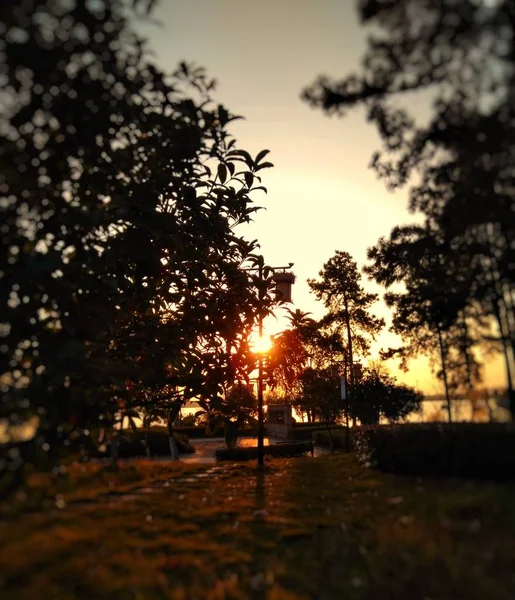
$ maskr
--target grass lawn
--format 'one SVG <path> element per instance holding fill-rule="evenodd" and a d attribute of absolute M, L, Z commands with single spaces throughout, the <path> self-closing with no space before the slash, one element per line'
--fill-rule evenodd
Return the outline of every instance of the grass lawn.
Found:
<path fill-rule="evenodd" d="M 276 459 L 260 473 L 254 464 L 218 465 L 215 469 L 203 466 L 143 461 L 122 465 L 114 472 L 98 465 L 73 466 L 63 479 L 50 484 L 44 477 L 33 477 L 30 490 L 0 507 L 0 597 L 11 600 L 182 599 L 233 599 L 244 598 L 291 599 L 296 598 L 410 600 L 495 600 L 515 598 L 515 486 L 447 480 L 421 480 L 384 475 L 360 467 L 353 456 L 340 455 L 317 458 Z"/>

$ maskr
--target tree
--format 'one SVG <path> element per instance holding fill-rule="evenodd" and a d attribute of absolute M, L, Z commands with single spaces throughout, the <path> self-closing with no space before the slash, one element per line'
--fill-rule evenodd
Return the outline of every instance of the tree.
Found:
<path fill-rule="evenodd" d="M 257 405 L 257 398 L 251 389 L 240 381 L 229 387 L 223 398 L 214 399 L 211 404 L 218 418 L 224 423 L 225 439 L 228 448 L 232 449 L 236 446 L 238 434 L 238 430 L 244 423 L 249 421 L 254 423 L 256 419 Z"/>
<path fill-rule="evenodd" d="M 376 246 L 368 250 L 368 258 L 373 261 L 364 271 L 388 289 L 400 283 L 404 288 L 400 291 L 390 291 L 385 294 L 385 303 L 394 310 L 391 331 L 403 338 L 404 346 L 383 352 L 383 359 L 397 356 L 402 359 L 401 366 L 406 369 L 408 360 L 422 353 L 434 358 L 438 355 L 441 367 L 439 374 L 443 380 L 450 422 L 451 418 L 451 392 L 467 382 L 469 389 L 479 378 L 480 372 L 472 350 L 476 341 L 472 336 L 472 328 L 467 326 L 469 294 L 467 277 L 469 267 L 463 263 L 464 255 L 453 255 L 437 229 L 428 222 L 423 226 L 407 226 L 394 228 L 388 240 L 381 238 Z M 462 364 L 469 368 L 463 371 Z"/>
<path fill-rule="evenodd" d="M 465 253 L 470 269 L 469 305 L 480 301 L 483 315 L 489 315 L 497 327 L 500 346 L 505 356 L 508 386 L 514 415 L 515 403 L 512 380 L 515 373 L 515 288 L 513 264 L 515 229 L 512 163 L 515 156 L 515 131 L 514 124 L 515 70 L 513 2 L 506 0 L 491 3 L 417 0 L 399 3 L 362 0 L 359 4 L 362 21 L 378 28 L 369 41 L 362 74 L 351 75 L 338 82 L 321 77 L 303 94 L 307 101 L 324 110 L 341 114 L 356 105 L 366 105 L 369 120 L 375 123 L 383 141 L 383 152 L 374 154 L 372 166 L 391 188 L 410 183 L 410 210 L 421 212 L 438 224 L 452 252 Z M 428 123 L 420 125 L 403 102 L 421 91 L 432 100 L 432 110 Z"/>
<path fill-rule="evenodd" d="M 297 309 L 293 310 L 287 307 L 286 310 L 288 317 L 290 328 L 294 330 L 302 331 L 310 327 L 314 323 L 314 319 L 310 316 L 312 313 L 304 311 Z"/>
<path fill-rule="evenodd" d="M 499 0 L 488 5 L 470 0 L 457 3 L 453 0 L 443 0 L 437 3 L 427 0 L 411 0 L 401 3 L 391 1 L 359 0 L 357 6 L 362 25 L 375 26 L 374 34 L 368 37 L 368 47 L 364 56 L 362 73 L 351 74 L 340 80 L 321 77 L 303 91 L 304 100 L 326 111 L 342 114 L 349 108 L 366 103 L 369 119 L 376 123 L 383 138 L 392 150 L 399 149 L 399 133 L 408 134 L 413 122 L 405 114 L 386 103 L 393 98 L 409 97 L 410 92 L 425 90 L 432 92 L 434 112 L 443 111 L 457 101 L 462 105 L 480 107 L 485 114 L 492 108 L 488 100 L 494 98 L 508 99 L 514 85 L 513 24 L 513 7 L 510 0 Z"/>
<path fill-rule="evenodd" d="M 347 252 L 337 251 L 333 257 L 326 263 L 319 274 L 320 280 L 308 280 L 308 284 L 318 300 L 322 301 L 328 310 L 327 314 L 323 320 L 323 325 L 336 327 L 338 332 L 345 331 L 348 357 L 345 368 L 349 373 L 350 394 L 354 388 L 354 357 L 357 351 L 362 355 L 366 355 L 369 350 L 369 339 L 374 338 L 384 325 L 384 320 L 373 316 L 370 312 L 370 308 L 378 299 L 377 294 L 366 293 L 361 284 L 361 275 L 357 268 L 357 264 Z"/>
<path fill-rule="evenodd" d="M 339 332 L 330 330 L 324 321 L 316 321 L 310 317 L 308 313 L 298 309 L 294 311 L 287 309 L 289 315 L 290 327 L 274 337 L 273 344 L 268 356 L 266 367 L 267 377 L 273 394 L 279 394 L 281 401 L 291 403 L 299 413 L 308 415 L 308 419 L 315 420 L 315 414 L 311 401 L 305 399 L 303 387 L 303 375 L 307 369 L 312 369 L 317 372 L 332 368 L 337 364 L 344 364 L 346 359 L 346 350 Z"/>
<path fill-rule="evenodd" d="M 311 414 L 315 417 L 313 420 L 317 418 L 324 422 L 330 439 L 331 452 L 334 446 L 331 428 L 342 417 L 343 411 L 339 393 L 340 389 L 339 384 L 340 380 L 331 368 L 321 369 L 316 369 L 309 366 L 303 373 L 301 377 L 302 391 L 302 396 L 304 405 L 310 407 Z"/>
<path fill-rule="evenodd" d="M 289 328 L 274 336 L 272 345 L 266 361 L 266 375 L 272 390 L 281 390 L 282 398 L 294 404 L 298 404 L 300 393 L 300 376 L 310 360 L 309 345 L 316 322 L 308 315 L 312 314 L 298 309 L 293 310 L 286 308 L 289 321 Z"/>
<path fill-rule="evenodd" d="M 419 410 L 423 396 L 408 386 L 397 383 L 395 379 L 388 375 L 387 370 L 379 363 L 372 363 L 367 366 L 355 389 L 355 401 L 352 407 L 355 415 L 363 425 L 378 424 L 381 417 L 387 418 L 391 423 L 404 418 L 412 412 Z"/>
<path fill-rule="evenodd" d="M 254 254 L 258 242 L 246 240 L 233 231 L 241 223 L 248 222 L 256 211 L 251 194 L 261 189 L 259 170 L 270 167 L 264 150 L 254 158 L 239 148 L 226 129 L 236 117 L 212 100 L 214 85 L 202 69 L 183 64 L 170 75 L 161 72 L 150 60 L 144 41 L 134 32 L 133 21 L 143 17 L 137 2 L 130 6 L 121 0 L 67 3 L 56 1 L 41 4 L 8 2 L 0 11 L 5 44 L 0 53 L 0 63 L 6 79 L 0 118 L 4 167 L 0 184 L 4 193 L 2 243 L 5 260 L 0 281 L 3 338 L 0 355 L 3 400 L 0 417 L 12 425 L 36 416 L 39 424 L 34 442 L 40 449 L 61 450 L 70 432 L 112 425 L 124 411 L 140 407 L 142 398 L 161 397 L 169 412 L 169 422 L 186 398 L 219 392 L 224 382 L 235 378 L 229 357 L 242 343 L 258 312 L 265 313 L 275 304 L 271 276 L 259 281 L 242 267 L 262 259 Z"/>

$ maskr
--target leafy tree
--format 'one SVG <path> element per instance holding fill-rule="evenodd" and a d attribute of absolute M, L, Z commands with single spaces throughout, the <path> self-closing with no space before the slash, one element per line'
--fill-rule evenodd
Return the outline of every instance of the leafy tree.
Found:
<path fill-rule="evenodd" d="M 455 108 L 475 106 L 487 115 L 493 107 L 488 101 L 495 98 L 507 99 L 514 85 L 513 24 L 513 8 L 510 0 L 501 0 L 487 4 L 469 0 L 457 3 L 453 0 L 434 2 L 430 0 L 409 0 L 403 3 L 373 0 L 358 0 L 357 4 L 359 16 L 363 25 L 376 28 L 368 38 L 368 46 L 362 61 L 362 73 L 351 74 L 341 79 L 319 78 L 302 92 L 304 99 L 313 105 L 327 111 L 342 114 L 349 108 L 365 103 L 368 109 L 368 116 L 377 126 L 389 150 L 400 150 L 401 135 L 410 135 L 413 122 L 405 112 L 387 103 L 395 98 L 409 97 L 410 92 L 424 90 L 432 93 L 434 115 L 440 115 L 456 101 Z M 407 163 L 409 169 L 414 163 Z M 398 175 L 404 172 L 396 169 Z"/>
<path fill-rule="evenodd" d="M 468 305 L 476 312 L 480 301 L 481 317 L 489 316 L 497 327 L 500 346 L 505 356 L 508 386 L 515 415 L 515 397 L 512 380 L 515 373 L 514 330 L 515 288 L 513 262 L 515 228 L 512 165 L 515 156 L 514 113 L 515 69 L 513 3 L 509 0 L 487 3 L 446 0 L 437 3 L 426 0 L 409 0 L 403 3 L 362 0 L 358 5 L 363 23 L 375 26 L 375 34 L 370 37 L 361 75 L 350 75 L 339 82 L 320 77 L 303 95 L 307 101 L 324 110 L 340 114 L 357 105 L 365 105 L 369 120 L 375 123 L 383 141 L 383 151 L 373 155 L 372 166 L 391 188 L 410 183 L 410 210 L 420 211 L 437 224 L 452 252 L 465 254 L 469 267 Z M 433 102 L 430 117 L 426 124 L 419 124 L 407 106 L 417 92 L 422 92 Z"/>
<path fill-rule="evenodd" d="M 314 319 L 310 316 L 312 313 L 304 311 L 297 309 L 293 310 L 287 307 L 286 310 L 288 317 L 290 328 L 294 330 L 302 331 L 314 324 Z"/>
<path fill-rule="evenodd" d="M 198 426 L 199 421 L 199 417 L 195 414 L 189 414 L 185 416 L 184 416 L 181 421 L 181 425 L 184 427 L 193 427 Z"/>
<path fill-rule="evenodd" d="M 307 365 L 308 357 L 307 350 L 305 346 L 305 340 L 300 332 L 294 329 L 287 329 L 274 337 L 273 344 L 267 362 L 266 368 L 269 381 L 273 388 L 280 387 L 283 391 L 286 397 L 292 398 L 298 395 L 298 385 L 299 376 Z"/>
<path fill-rule="evenodd" d="M 347 351 L 346 370 L 349 374 L 350 394 L 354 388 L 354 357 L 357 352 L 364 356 L 369 352 L 370 338 L 374 339 L 384 325 L 384 320 L 373 316 L 370 312 L 370 308 L 378 299 L 377 294 L 367 293 L 361 285 L 361 276 L 356 263 L 347 252 L 337 251 L 333 257 L 325 264 L 319 274 L 320 280 L 308 280 L 309 285 L 318 300 L 323 302 L 328 311 L 323 320 L 323 325 L 336 328 L 338 333 L 345 332 Z"/>
<path fill-rule="evenodd" d="M 251 389 L 241 381 L 232 385 L 226 392 L 223 398 L 217 398 L 212 401 L 211 405 L 218 419 L 224 423 L 225 437 L 227 446 L 230 450 L 236 446 L 238 429 L 246 422 L 255 423 L 257 414 L 257 398 Z"/>
<path fill-rule="evenodd" d="M 266 313 L 275 302 L 270 272 L 261 280 L 241 267 L 263 260 L 254 254 L 257 244 L 235 234 L 236 225 L 249 221 L 257 209 L 250 195 L 261 188 L 259 171 L 270 166 L 264 150 L 254 158 L 239 148 L 226 129 L 236 117 L 212 100 L 214 84 L 201 69 L 182 64 L 171 76 L 160 71 L 151 61 L 144 42 L 134 31 L 133 22 L 143 16 L 137 2 L 132 7 L 121 0 L 67 3 L 56 0 L 48 3 L 3 3 L 0 26 L 5 42 L 0 51 L 0 64 L 5 78 L 0 116 L 2 143 L 2 243 L 4 260 L 0 280 L 2 311 L 0 358 L 3 401 L 0 416 L 13 425 L 37 416 L 39 424 L 34 443 L 45 451 L 63 448 L 71 431 L 111 426 L 126 411 L 136 409 L 158 395 L 169 414 L 169 425 L 186 398 L 219 392 L 224 382 L 235 379 L 229 356 L 242 344 L 258 313 Z"/>
<path fill-rule="evenodd" d="M 319 369 L 308 367 L 303 373 L 301 377 L 303 400 L 304 405 L 310 407 L 310 411 L 314 420 L 321 420 L 326 426 L 330 440 L 331 450 L 333 449 L 333 441 L 331 427 L 339 421 L 343 414 L 343 409 L 340 398 L 340 379 L 331 368 Z"/>
<path fill-rule="evenodd" d="M 424 226 L 407 226 L 395 228 L 388 240 L 381 238 L 376 246 L 368 250 L 368 258 L 373 261 L 364 271 L 388 289 L 402 282 L 402 291 L 388 291 L 385 296 L 386 305 L 394 309 L 391 331 L 403 338 L 404 346 L 383 352 L 384 359 L 397 356 L 402 359 L 401 366 L 406 369 L 408 360 L 422 353 L 434 359 L 438 356 L 441 367 L 439 374 L 442 378 L 446 395 L 449 420 L 451 420 L 451 392 L 467 382 L 469 389 L 479 378 L 479 370 L 472 348 L 476 341 L 471 335 L 472 329 L 467 326 L 468 289 L 467 282 L 468 268 L 462 269 L 464 258 L 462 254 L 452 255 L 438 231 L 428 223 Z M 455 277 L 460 271 L 464 276 Z M 463 363 L 468 369 L 463 370 Z"/>
<path fill-rule="evenodd" d="M 308 414 L 308 418 L 314 420 L 315 416 L 310 401 L 305 399 L 303 388 L 303 375 L 306 369 L 323 370 L 345 362 L 346 351 L 339 332 L 329 330 L 325 323 L 316 321 L 310 317 L 308 313 L 298 309 L 294 311 L 287 309 L 290 323 L 290 327 L 274 337 L 273 344 L 267 360 L 267 376 L 272 392 L 280 391 L 280 398 L 290 403 L 302 414 Z"/>
<path fill-rule="evenodd" d="M 415 411 L 419 410 L 423 396 L 408 386 L 397 383 L 395 379 L 388 375 L 387 370 L 379 363 L 372 363 L 367 366 L 362 376 L 356 384 L 354 400 L 352 407 L 355 415 L 363 425 L 378 424 L 381 417 L 387 418 L 390 422 L 400 420 Z"/>

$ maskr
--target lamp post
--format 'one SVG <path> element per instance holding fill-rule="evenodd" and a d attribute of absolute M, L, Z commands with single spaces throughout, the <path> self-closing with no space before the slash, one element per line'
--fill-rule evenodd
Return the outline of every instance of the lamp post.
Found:
<path fill-rule="evenodd" d="M 263 353 L 260 351 L 258 362 L 258 466 L 263 468 L 264 462 L 264 417 L 263 394 L 264 389 L 263 376 Z M 293 267 L 294 263 L 290 263 L 286 267 L 269 267 L 274 273 L 272 277 L 283 302 L 291 302 L 291 285 L 295 282 L 295 278 L 294 274 L 287 271 Z M 259 337 L 262 338 L 263 332 L 263 315 L 260 309 L 258 324 Z M 263 282 L 263 261 L 261 260 L 257 269 L 258 271 L 259 281 Z M 259 300 L 262 301 L 262 288 L 260 285 L 259 290 Z M 246 270 L 252 271 L 256 269 L 251 268 Z"/>

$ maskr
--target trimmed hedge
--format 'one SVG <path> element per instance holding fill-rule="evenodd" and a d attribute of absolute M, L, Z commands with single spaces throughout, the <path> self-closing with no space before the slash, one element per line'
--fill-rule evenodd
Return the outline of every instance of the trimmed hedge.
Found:
<path fill-rule="evenodd" d="M 295 457 L 304 455 L 309 452 L 313 453 L 313 444 L 309 442 L 303 442 L 299 443 L 293 443 L 275 444 L 264 447 L 264 454 L 273 458 Z M 258 447 L 238 447 L 232 450 L 222 449 L 217 450 L 215 454 L 217 460 L 222 461 L 245 461 L 257 459 L 258 451 Z"/>
<path fill-rule="evenodd" d="M 174 431 L 185 435 L 191 439 L 199 439 L 207 437 L 212 438 L 210 437 L 223 438 L 224 436 L 224 427 L 222 426 L 217 428 L 212 431 L 208 431 L 204 425 L 199 427 L 180 427 L 174 428 Z M 257 433 L 251 428 L 238 429 L 238 437 L 252 437 Z"/>
<path fill-rule="evenodd" d="M 358 427 L 352 437 L 354 447 L 361 461 L 366 462 L 382 471 L 411 475 L 449 476 L 498 480 L 515 480 L 515 427 L 510 424 L 486 423 L 459 423 L 455 424 L 407 424 L 387 426 Z"/>
<path fill-rule="evenodd" d="M 313 439 L 316 434 L 320 432 L 327 432 L 327 428 L 325 424 L 316 425 L 312 423 L 311 427 L 293 428 L 293 440 L 309 440 Z M 340 430 L 344 430 L 344 428 L 340 426 L 332 426 L 331 430 L 339 431 Z"/>
<path fill-rule="evenodd" d="M 331 429 L 333 448 L 347 450 L 347 435 L 345 429 L 339 428 L 335 430 Z M 313 433 L 313 439 L 315 444 L 321 446 L 330 447 L 331 443 L 331 438 L 327 430 L 322 431 L 317 431 Z M 349 431 L 349 442 L 352 449 L 352 428 Z"/>

